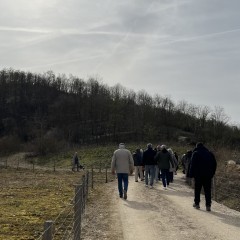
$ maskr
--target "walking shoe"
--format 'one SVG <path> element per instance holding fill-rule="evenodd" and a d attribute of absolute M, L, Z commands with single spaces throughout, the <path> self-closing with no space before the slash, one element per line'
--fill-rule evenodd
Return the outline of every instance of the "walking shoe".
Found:
<path fill-rule="evenodd" d="M 150 189 L 154 188 L 152 187 L 154 186 L 150 185 Z"/>
<path fill-rule="evenodd" d="M 199 204 L 194 203 L 193 206 L 194 208 L 199 209 L 200 209 L 200 208 Z"/>
<path fill-rule="evenodd" d="M 206 206 L 206 211 L 211 211 L 211 207 L 210 206 Z"/>
<path fill-rule="evenodd" d="M 127 192 L 128 191 L 124 190 L 124 198 L 126 201 L 127 197 Z"/>
<path fill-rule="evenodd" d="M 134 182 L 138 182 L 138 180 L 137 180 Z"/>
<path fill-rule="evenodd" d="M 165 187 L 163 187 L 163 190 L 167 190 L 167 188 Z"/>
<path fill-rule="evenodd" d="M 123 198 L 123 195 L 119 195 L 120 198 Z"/>
<path fill-rule="evenodd" d="M 147 183 L 145 186 L 146 187 L 148 187 Z"/>

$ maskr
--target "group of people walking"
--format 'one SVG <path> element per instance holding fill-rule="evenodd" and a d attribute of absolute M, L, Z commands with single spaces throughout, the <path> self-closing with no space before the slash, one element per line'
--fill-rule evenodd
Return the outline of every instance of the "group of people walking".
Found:
<path fill-rule="evenodd" d="M 176 153 L 175 154 L 171 148 L 167 149 L 166 145 L 158 145 L 154 150 L 151 143 L 149 143 L 146 150 L 144 151 L 140 149 L 136 149 L 136 152 L 133 153 L 133 157 L 135 169 L 135 181 L 137 182 L 139 176 L 142 181 L 145 176 L 145 186 L 148 187 L 153 188 L 154 182 L 158 182 L 162 178 L 162 183 L 165 190 L 170 183 L 173 182 L 173 177 L 177 170 L 178 166 L 178 157 Z"/>
<path fill-rule="evenodd" d="M 164 190 L 169 186 L 170 182 L 173 182 L 173 177 L 177 170 L 178 166 L 178 158 L 176 154 L 171 149 L 167 149 L 166 145 L 158 145 L 154 150 L 151 143 L 147 144 L 147 149 L 144 151 L 138 147 L 133 154 L 128 150 L 126 149 L 124 144 L 120 142 L 119 147 L 114 153 L 112 158 L 112 162 L 111 166 L 113 174 L 117 173 L 119 194 L 120 198 L 124 197 L 124 199 L 127 199 L 128 179 L 129 172 L 132 173 L 135 169 L 135 182 L 138 182 L 138 180 L 145 181 L 145 186 L 148 187 L 153 188 L 154 182 L 158 182 L 161 178 L 162 180 Z M 123 182 L 124 186 L 121 186 Z"/>
<path fill-rule="evenodd" d="M 127 199 L 128 181 L 128 175 L 133 173 L 135 168 L 135 182 L 141 181 L 145 181 L 145 186 L 153 189 L 153 185 L 161 179 L 163 187 L 165 191 L 173 180 L 174 175 L 177 174 L 178 166 L 178 155 L 171 148 L 167 148 L 166 145 L 158 145 L 154 150 L 151 143 L 148 143 L 145 151 L 137 147 L 136 151 L 133 154 L 125 148 L 125 144 L 121 143 L 120 142 L 119 147 L 113 154 L 111 168 L 113 174 L 117 173 L 118 185 L 118 189 L 120 198 Z M 212 152 L 209 151 L 202 143 L 198 143 L 195 148 L 182 156 L 181 161 L 183 169 L 183 173 L 190 178 L 194 178 L 195 182 L 195 190 L 194 188 L 195 195 L 193 207 L 200 209 L 200 193 L 203 186 L 204 190 L 206 203 L 206 210 L 211 212 L 211 182 L 216 170 L 216 160 Z"/>

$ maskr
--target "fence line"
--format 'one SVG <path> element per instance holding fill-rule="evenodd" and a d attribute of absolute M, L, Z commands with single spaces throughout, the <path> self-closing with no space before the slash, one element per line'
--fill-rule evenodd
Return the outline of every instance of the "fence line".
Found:
<path fill-rule="evenodd" d="M 86 208 L 86 204 L 89 192 L 89 188 L 95 189 L 94 188 L 95 185 L 105 183 L 112 180 L 115 177 L 109 178 L 110 172 L 107 166 L 103 172 L 103 165 L 101 168 L 95 169 L 92 166 L 90 171 L 86 170 L 84 175 L 82 176 L 81 183 L 75 184 L 75 194 L 72 200 L 73 204 L 68 212 L 63 219 L 62 223 L 59 223 L 56 229 L 53 228 L 57 225 L 57 222 L 69 206 L 65 206 L 67 207 L 58 214 L 54 221 L 51 220 L 47 220 L 44 225 L 44 230 L 41 234 L 37 240 L 56 240 L 57 234 L 61 228 L 65 228 L 60 237 L 63 237 L 59 239 L 80 240 L 81 236 L 81 230 L 82 222 Z M 67 222 L 69 217 L 71 217 L 71 222 Z"/>

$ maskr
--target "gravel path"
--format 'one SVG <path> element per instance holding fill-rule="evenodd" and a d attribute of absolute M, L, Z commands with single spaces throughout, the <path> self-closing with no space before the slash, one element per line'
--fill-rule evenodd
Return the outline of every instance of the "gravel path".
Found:
<path fill-rule="evenodd" d="M 135 182 L 133 176 L 130 176 L 129 183 L 128 200 L 119 199 L 117 191 L 117 182 L 108 184 L 110 189 L 114 187 L 114 194 L 110 195 L 113 199 L 113 203 L 118 210 L 119 216 L 115 216 L 115 229 L 122 228 L 123 235 L 117 239 L 132 240 L 162 239 L 173 240 L 195 240 L 206 239 L 210 240 L 214 239 L 219 240 L 235 240 L 240 239 L 240 212 L 235 211 L 215 202 L 212 205 L 212 212 L 206 212 L 205 208 L 204 199 L 201 200 L 201 209 L 197 210 L 192 207 L 193 201 L 193 190 L 185 185 L 183 175 L 180 174 L 175 177 L 175 181 L 171 185 L 168 190 L 162 190 L 162 183 L 156 183 L 153 189 L 144 186 L 144 182 Z"/>

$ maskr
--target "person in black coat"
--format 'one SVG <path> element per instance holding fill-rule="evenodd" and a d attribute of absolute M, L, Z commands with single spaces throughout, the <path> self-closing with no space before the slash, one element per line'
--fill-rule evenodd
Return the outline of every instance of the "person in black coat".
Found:
<path fill-rule="evenodd" d="M 193 206 L 198 209 L 200 208 L 200 195 L 202 187 L 204 188 L 205 197 L 206 203 L 206 209 L 207 211 L 211 211 L 211 181 L 215 173 L 217 165 L 216 160 L 214 154 L 207 149 L 203 144 L 204 143 L 197 143 L 196 147 L 193 152 L 193 154 L 191 160 L 190 169 L 189 173 L 190 177 L 195 179 L 195 190 L 194 188 L 195 195 L 194 204 Z"/>
<path fill-rule="evenodd" d="M 135 171 L 135 182 L 138 182 L 138 177 L 139 175 L 142 182 L 143 180 L 143 173 L 142 169 L 143 163 L 142 159 L 143 157 L 140 148 L 137 148 L 135 152 L 134 151 L 133 156 Z"/>
<path fill-rule="evenodd" d="M 155 169 L 156 161 L 154 157 L 155 157 L 156 153 L 157 152 L 153 150 L 151 142 L 147 144 L 147 149 L 144 151 L 143 156 L 143 163 L 145 170 L 145 185 L 147 188 L 148 184 L 148 177 L 150 174 L 150 188 L 154 187 L 153 186 L 154 179 L 155 175 Z"/>

